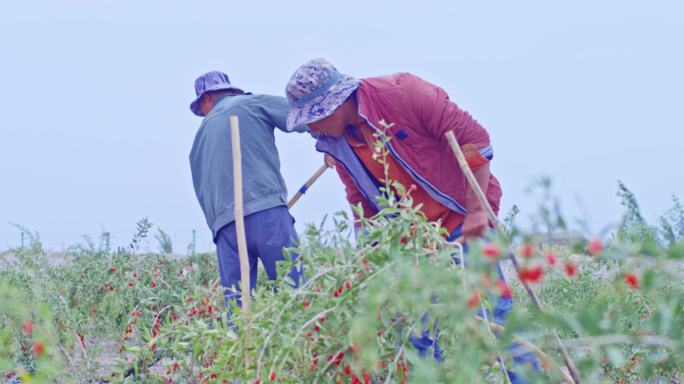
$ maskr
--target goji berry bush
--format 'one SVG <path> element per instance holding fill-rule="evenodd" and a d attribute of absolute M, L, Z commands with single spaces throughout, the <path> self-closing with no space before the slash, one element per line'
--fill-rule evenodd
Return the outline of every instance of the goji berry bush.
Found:
<path fill-rule="evenodd" d="M 506 220 L 506 233 L 487 233 L 488 240 L 470 241 L 466 255 L 460 246 L 446 242 L 439 226 L 427 222 L 406 192 L 401 199 L 386 197 L 386 209 L 370 219 L 363 219 L 361 230 L 355 233 L 352 220 L 342 213 L 332 217 L 329 225 L 309 226 L 296 250 L 299 259 L 280 264 L 282 272 L 301 262 L 307 280 L 296 290 L 288 280 L 269 282 L 260 275 L 259 288 L 252 294 L 250 321 L 245 324 L 241 308 L 225 304 L 220 290 L 213 283 L 217 274 L 214 253 L 175 258 L 167 254 L 140 254 L 136 246 L 151 226 L 143 220 L 129 248 L 112 250 L 106 233 L 98 244 L 72 247 L 60 263 L 48 262 L 36 234 L 29 246 L 7 251 L 0 274 L 0 371 L 7 382 L 243 383 L 366 383 L 507 382 L 504 368 L 534 383 L 573 380 L 558 350 L 556 335 L 568 351 L 582 381 L 631 383 L 667 380 L 678 383 L 684 358 L 684 266 L 684 213 L 678 200 L 657 226 L 650 225 L 641 217 L 635 197 L 621 184 L 619 194 L 627 210 L 620 227 L 600 237 L 569 228 L 552 199 L 540 199 L 540 210 L 528 231 L 518 229 L 512 214 Z M 409 338 L 428 330 L 439 345 L 444 361 L 420 357 Z M 504 325 L 490 321 L 492 306 L 501 298 L 513 298 L 513 307 Z M 535 354 L 540 367 L 511 362 L 522 351 Z M 529 300 L 521 281 L 528 283 L 544 304 L 541 311 Z M 508 261 L 510 243 L 520 259 L 519 275 Z M 507 280 L 500 279 L 496 266 L 502 264 Z"/>

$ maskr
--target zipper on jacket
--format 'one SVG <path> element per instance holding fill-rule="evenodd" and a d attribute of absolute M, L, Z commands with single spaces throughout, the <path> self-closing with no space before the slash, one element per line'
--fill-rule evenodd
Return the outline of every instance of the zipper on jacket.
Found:
<path fill-rule="evenodd" d="M 394 149 L 389 141 L 385 141 L 385 143 L 389 149 L 391 154 L 404 168 L 415 179 L 413 180 L 419 181 L 426 185 L 435 193 L 455 204 L 456 208 L 459 210 L 455 211 L 460 214 L 464 215 L 468 212 L 462 205 L 444 193 L 440 191 L 417 173 L 398 155 Z M 359 114 L 375 131 L 381 132 L 368 118 L 359 112 Z"/>

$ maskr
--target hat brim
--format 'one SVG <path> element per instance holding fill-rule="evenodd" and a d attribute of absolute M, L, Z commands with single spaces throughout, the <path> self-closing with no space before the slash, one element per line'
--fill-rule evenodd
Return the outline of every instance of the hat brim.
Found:
<path fill-rule="evenodd" d="M 209 92 L 219 91 L 226 90 L 231 90 L 238 91 L 244 93 L 242 89 L 231 85 L 223 84 L 219 84 L 212 87 L 208 88 L 198 95 L 196 99 L 191 102 L 190 107 L 191 111 L 196 115 L 202 117 L 205 115 L 201 111 L 199 104 L 199 102 L 203 95 Z"/>
<path fill-rule="evenodd" d="M 333 114 L 361 84 L 361 80 L 342 74 L 340 80 L 331 86 L 329 90 L 305 104 L 301 106 L 291 108 L 288 114 L 287 121 L 287 130 L 292 131 L 295 127 L 311 123 L 325 118 Z"/>

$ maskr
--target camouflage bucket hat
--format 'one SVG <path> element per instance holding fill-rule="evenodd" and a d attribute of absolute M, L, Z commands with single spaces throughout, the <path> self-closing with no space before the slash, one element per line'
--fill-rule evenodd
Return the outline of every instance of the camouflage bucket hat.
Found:
<path fill-rule="evenodd" d="M 291 131 L 294 127 L 317 121 L 329 116 L 362 84 L 360 80 L 341 73 L 326 59 L 312 59 L 298 68 L 290 79 L 286 87 L 287 98 L 291 105 L 287 120 L 287 129 Z"/>

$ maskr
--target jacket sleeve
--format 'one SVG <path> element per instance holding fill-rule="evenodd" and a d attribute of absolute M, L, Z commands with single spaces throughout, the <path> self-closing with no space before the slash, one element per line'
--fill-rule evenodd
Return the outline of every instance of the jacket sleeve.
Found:
<path fill-rule="evenodd" d="M 481 164 L 483 159 L 489 160 L 493 157 L 493 153 L 488 132 L 467 112 L 463 110 L 450 100 L 447 93 L 441 88 L 414 75 L 405 74 L 401 84 L 408 103 L 407 107 L 414 111 L 419 123 L 427 132 L 440 140 L 446 141 L 445 132 L 453 130 L 461 146 L 465 147 L 468 161 L 471 165 Z M 474 152 L 472 148 L 478 148 Z"/>
<path fill-rule="evenodd" d="M 370 201 L 369 202 L 358 188 L 349 174 L 339 162 L 335 161 L 335 168 L 344 184 L 346 196 L 349 203 L 353 206 L 357 206 L 360 204 L 363 210 L 363 216 L 367 218 L 372 216 L 377 213 L 377 211 Z M 355 227 L 359 227 L 360 223 L 357 219 L 355 222 Z M 356 214 L 353 210 L 354 217 L 358 219 Z"/>
<path fill-rule="evenodd" d="M 286 129 L 287 124 L 286 123 L 290 105 L 287 99 L 278 96 L 262 95 L 263 102 L 262 107 L 265 114 L 271 122 L 273 126 L 284 132 L 291 132 Z M 302 133 L 311 131 L 307 125 L 301 125 L 294 128 L 292 131 Z"/>

